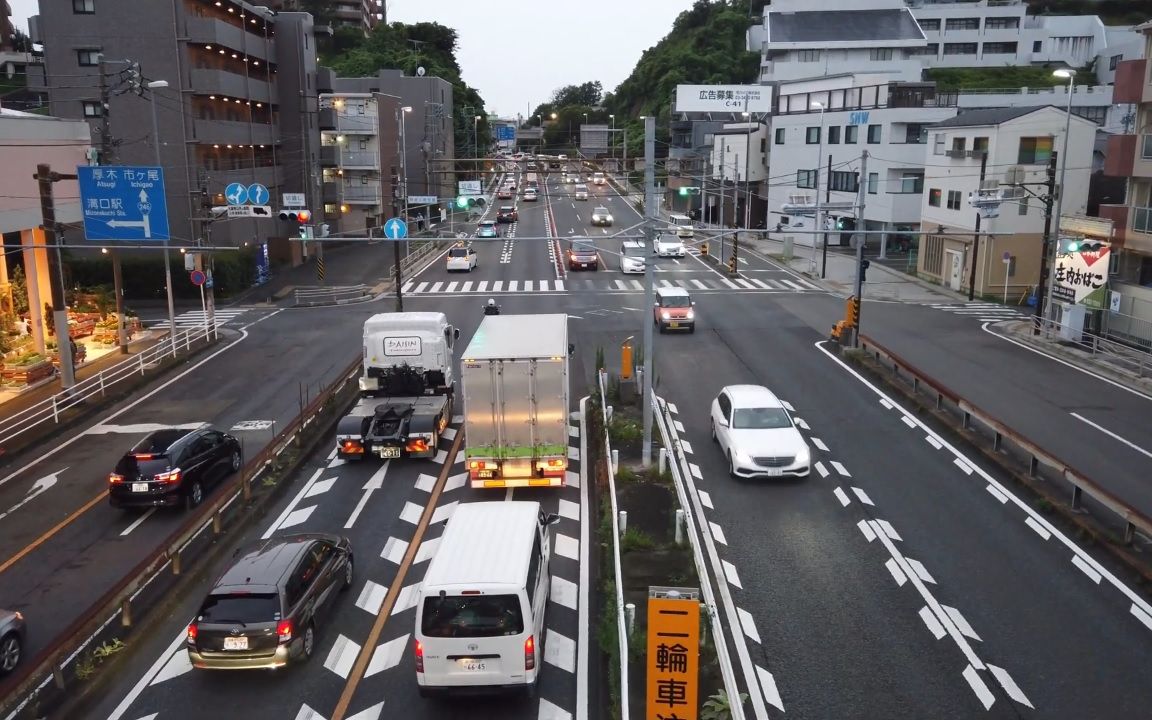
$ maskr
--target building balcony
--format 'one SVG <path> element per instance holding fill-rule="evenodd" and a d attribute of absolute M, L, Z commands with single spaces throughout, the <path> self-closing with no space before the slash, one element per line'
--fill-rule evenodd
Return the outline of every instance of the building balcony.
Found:
<path fill-rule="evenodd" d="M 337 128 L 337 114 L 335 110 L 330 108 L 319 109 L 318 116 L 318 126 L 321 131 L 335 131 Z"/>
<path fill-rule="evenodd" d="M 341 112 L 336 112 L 336 125 L 334 129 L 341 133 L 354 134 L 368 134 L 375 135 L 379 133 L 379 120 L 377 115 L 373 114 L 349 114 Z"/>
<path fill-rule="evenodd" d="M 1121 61 L 1116 68 L 1113 95 L 1113 102 L 1138 104 L 1152 100 L 1152 89 L 1148 81 L 1148 74 L 1147 59 Z"/>
<path fill-rule="evenodd" d="M 189 42 L 216 45 L 268 61 L 275 62 L 276 60 L 272 43 L 264 39 L 263 35 L 258 35 L 226 21 L 212 18 L 189 16 L 184 18 L 185 26 L 184 36 Z"/>
<path fill-rule="evenodd" d="M 246 77 L 235 73 L 214 69 L 192 69 L 190 73 L 190 82 L 193 92 L 206 95 L 213 94 L 271 104 L 275 95 L 274 85 L 262 80 Z"/>
<path fill-rule="evenodd" d="M 380 183 L 369 183 L 367 184 L 358 184 L 344 185 L 342 199 L 345 204 L 366 204 L 379 205 L 381 202 L 381 187 Z"/>
<path fill-rule="evenodd" d="M 332 68 L 322 66 L 317 68 L 316 75 L 317 94 L 321 94 L 332 93 L 334 84 L 335 73 Z"/>
<path fill-rule="evenodd" d="M 276 140 L 275 126 L 258 123 L 212 120 L 194 120 L 194 136 L 196 140 L 202 143 L 225 145 L 258 144 L 273 144 Z"/>
<path fill-rule="evenodd" d="M 321 145 L 319 155 L 319 162 L 322 167 L 339 167 L 339 148 L 335 145 Z"/>
<path fill-rule="evenodd" d="M 322 202 L 326 204 L 336 203 L 340 203 L 340 197 L 341 183 L 332 181 L 334 182 L 324 182 L 322 185 Z"/>

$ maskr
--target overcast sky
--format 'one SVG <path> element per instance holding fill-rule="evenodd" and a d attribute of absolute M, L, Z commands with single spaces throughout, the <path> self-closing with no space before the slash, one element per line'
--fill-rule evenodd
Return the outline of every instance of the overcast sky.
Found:
<path fill-rule="evenodd" d="M 508 116 L 527 113 L 559 87 L 598 79 L 609 92 L 629 75 L 643 51 L 656 44 L 670 29 L 676 15 L 692 6 L 692 0 L 578 0 L 569 4 L 548 0 L 508 0 L 480 3 L 470 0 L 387 0 L 388 20 L 409 23 L 431 20 L 455 28 L 459 36 L 458 59 L 466 82 L 480 91 L 489 111 Z M 26 18 L 38 11 L 37 0 L 11 0 L 13 23 L 26 31 Z"/>

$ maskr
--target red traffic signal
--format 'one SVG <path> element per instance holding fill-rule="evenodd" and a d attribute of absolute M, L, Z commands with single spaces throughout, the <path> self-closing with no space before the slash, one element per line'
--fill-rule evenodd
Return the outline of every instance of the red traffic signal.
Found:
<path fill-rule="evenodd" d="M 312 218 L 312 214 L 309 210 L 300 208 L 295 208 L 291 209 L 282 209 L 278 216 L 281 220 L 306 224 L 310 222 Z"/>

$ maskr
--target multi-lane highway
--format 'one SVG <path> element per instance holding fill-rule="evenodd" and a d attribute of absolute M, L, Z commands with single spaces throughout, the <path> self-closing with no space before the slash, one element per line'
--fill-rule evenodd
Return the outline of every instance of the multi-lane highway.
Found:
<path fill-rule="evenodd" d="M 1146 665 L 1152 630 L 1152 608 L 1105 560 L 1052 525 L 989 464 L 964 452 L 826 352 L 823 341 L 843 302 L 759 254 L 746 254 L 739 278 L 730 278 L 690 252 L 688 258 L 657 261 L 656 284 L 686 288 L 697 301 L 696 333 L 655 337 L 656 390 L 676 409 L 672 426 L 689 458 L 689 479 L 704 511 L 699 527 L 716 547 L 720 563 L 711 573 L 728 587 L 721 609 L 740 682 L 754 696 L 749 717 L 1017 718 L 1140 717 L 1152 703 Z M 433 461 L 342 464 L 325 448 L 310 459 L 288 494 L 236 544 L 284 533 L 317 531 L 346 533 L 356 555 L 356 580 L 322 630 L 312 662 L 283 672 L 234 674 L 193 672 L 182 650 L 183 632 L 215 570 L 208 568 L 148 637 L 134 640 L 131 659 L 86 716 L 122 720 L 244 716 L 265 718 L 539 718 L 608 717 L 588 668 L 596 652 L 590 641 L 590 554 L 597 545 L 577 423 L 571 429 L 569 486 L 558 492 L 500 492 L 498 498 L 536 499 L 563 518 L 555 528 L 552 588 L 539 697 L 436 702 L 417 697 L 412 654 L 413 594 L 456 503 L 495 498 L 463 486 L 456 423 Z M 405 282 L 405 309 L 445 311 L 467 342 L 480 320 L 484 300 L 494 296 L 505 313 L 567 312 L 574 345 L 572 407 L 592 383 L 595 352 L 602 347 L 613 366 L 617 346 L 651 320 L 639 277 L 619 273 L 620 232 L 641 219 L 611 187 L 589 185 L 590 200 L 580 202 L 553 171 L 537 203 L 517 201 L 519 220 L 499 240 L 475 240 L 479 264 L 471 273 L 447 273 L 443 258 Z M 241 342 L 7 481 L 17 495 L 39 476 L 61 470 L 70 480 L 51 511 L 67 515 L 99 496 L 105 468 L 147 424 L 209 422 L 229 428 L 244 420 L 285 420 L 296 409 L 298 380 L 316 381 L 358 352 L 361 321 L 370 313 L 391 310 L 391 299 L 356 307 L 256 313 Z M 45 602 L 61 614 L 80 603 L 52 591 L 110 578 L 141 556 L 174 519 L 167 515 L 123 516 L 96 502 L 73 522 L 0 571 L 0 604 Z M 708 432 L 709 402 L 725 384 L 766 384 L 789 404 L 814 452 L 815 471 L 800 482 L 753 482 L 732 480 Z M 978 324 L 929 309 L 890 305 L 869 312 L 878 326 L 932 311 L 950 320 L 947 351 L 958 356 L 987 337 Z M 600 271 L 569 273 L 555 262 L 560 237 L 593 238 L 602 258 Z M 43 507 L 0 528 L 23 548 L 51 527 Z M 1026 354 L 1009 376 L 1036 394 L 1035 367 L 1051 361 Z M 616 217 L 613 228 L 591 228 L 590 212 L 602 204 Z M 1100 406 L 1128 406 L 1109 390 L 1093 389 Z M 1132 474 L 1138 457 L 1116 460 Z"/>

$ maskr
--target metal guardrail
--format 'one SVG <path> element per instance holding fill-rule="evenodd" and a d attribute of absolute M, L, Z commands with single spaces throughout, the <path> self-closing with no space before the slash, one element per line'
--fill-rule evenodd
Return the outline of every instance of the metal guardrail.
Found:
<path fill-rule="evenodd" d="M 167 338 L 127 359 L 78 382 L 69 389 L 57 393 L 45 400 L 0 419 L 0 447 L 45 423 L 59 424 L 68 418 L 64 416 L 68 411 L 81 405 L 91 398 L 105 395 L 109 389 L 129 378 L 144 374 L 151 367 L 169 357 L 175 358 L 181 354 L 190 352 L 195 343 L 217 339 L 219 323 L 214 327 L 198 326 L 178 331 L 171 338 Z"/>
<path fill-rule="evenodd" d="M 1090 355 L 1094 361 L 1125 370 L 1141 378 L 1152 376 L 1152 353 L 1135 348 L 1085 331 L 1072 328 L 1081 339 L 1072 342 L 1078 349 Z M 1050 337 L 1054 334 L 1060 335 L 1071 326 L 1031 315 L 1031 331 Z"/>
<path fill-rule="evenodd" d="M 933 398 L 937 410 L 958 412 L 963 430 L 978 430 L 980 425 L 991 435 L 993 451 L 1004 451 L 1008 442 L 1028 457 L 1028 476 L 1041 478 L 1041 468 L 1046 467 L 1071 487 L 1071 510 L 1081 511 L 1084 493 L 1117 516 L 1124 526 L 1123 544 L 1131 545 L 1137 531 L 1152 537 L 1152 519 L 1133 508 L 1122 499 L 1038 444 L 981 409 L 921 371 L 869 337 L 862 334 L 859 338 L 860 347 L 878 362 L 889 368 L 895 377 L 906 376 L 910 383 L 914 394 L 926 394 Z"/>
<path fill-rule="evenodd" d="M 241 522 L 251 514 L 252 483 L 293 443 L 300 443 L 300 433 L 324 412 L 329 403 L 354 384 L 362 362 L 358 355 L 310 403 L 253 458 L 247 461 L 237 476 L 213 493 L 214 498 L 196 510 L 153 551 L 85 610 L 43 650 L 0 687 L 5 693 L 0 703 L 0 711 L 9 712 L 4 720 L 13 720 L 32 708 L 44 704 L 42 696 L 49 687 L 62 694 L 68 692 L 72 683 L 81 680 L 77 667 L 86 649 L 103 637 L 116 638 L 118 629 L 131 627 L 142 614 L 167 601 L 167 590 L 185 573 L 187 564 L 208 553 L 229 526 Z M 37 708 L 36 718 L 42 714 Z"/>
<path fill-rule="evenodd" d="M 371 296 L 373 287 L 363 284 L 348 286 L 316 287 L 297 288 L 294 290 L 295 304 L 300 305 L 327 305 L 342 304 L 364 299 Z"/>

